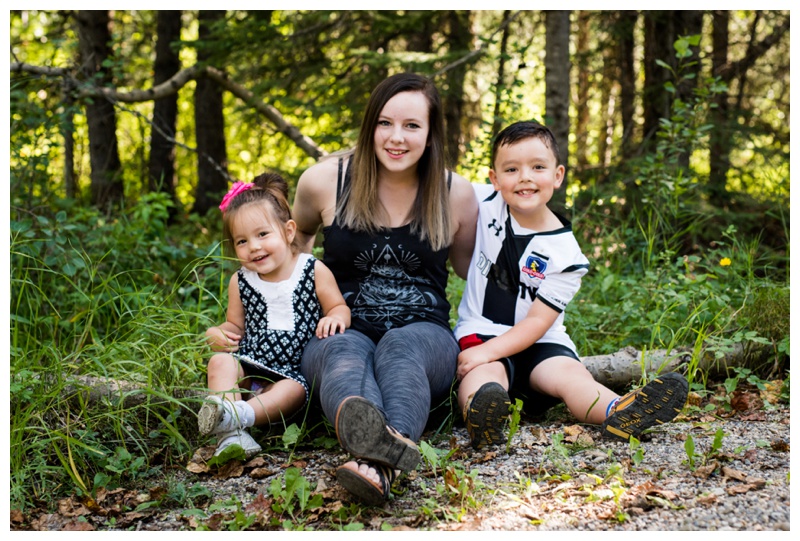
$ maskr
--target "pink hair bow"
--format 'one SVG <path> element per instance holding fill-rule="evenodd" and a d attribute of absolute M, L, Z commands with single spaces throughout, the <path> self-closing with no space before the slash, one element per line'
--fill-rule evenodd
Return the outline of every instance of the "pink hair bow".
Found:
<path fill-rule="evenodd" d="M 236 181 L 231 187 L 227 194 L 223 198 L 221 204 L 220 203 L 219 208 L 223 213 L 228 206 L 231 200 L 241 193 L 248 190 L 253 187 L 253 183 L 244 183 L 240 181 Z"/>

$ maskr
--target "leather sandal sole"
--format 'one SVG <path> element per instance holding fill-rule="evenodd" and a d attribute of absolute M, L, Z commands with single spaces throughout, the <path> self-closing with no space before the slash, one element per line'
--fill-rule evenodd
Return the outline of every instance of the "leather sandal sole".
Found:
<path fill-rule="evenodd" d="M 416 444 L 398 433 L 393 433 L 387 426 L 384 416 L 373 403 L 361 397 L 353 396 L 344 400 L 340 406 L 336 416 L 335 428 L 338 439 L 343 449 L 356 457 L 405 471 L 413 470 L 420 461 L 420 453 Z"/>
<path fill-rule="evenodd" d="M 337 481 L 349 492 L 365 503 L 372 506 L 382 506 L 388 498 L 391 487 L 391 480 L 387 479 L 384 471 L 376 465 L 374 466 L 381 480 L 380 485 L 352 469 L 341 466 L 336 470 Z"/>

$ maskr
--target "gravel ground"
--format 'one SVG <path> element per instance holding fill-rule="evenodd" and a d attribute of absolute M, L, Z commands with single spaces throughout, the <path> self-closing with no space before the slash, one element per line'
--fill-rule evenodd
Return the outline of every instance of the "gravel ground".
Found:
<path fill-rule="evenodd" d="M 790 530 L 790 417 L 788 408 L 724 418 L 682 417 L 643 438 L 640 457 L 626 444 L 600 439 L 598 428 L 574 425 L 568 417 L 539 424 L 524 419 L 507 454 L 505 447 L 477 453 L 468 448 L 466 429 L 457 425 L 450 440 L 433 444 L 440 456 L 451 455 L 433 470 L 427 462 L 396 482 L 395 493 L 381 509 L 357 505 L 335 481 L 334 469 L 348 458 L 336 445 L 330 450 L 298 450 L 290 457 L 286 451 L 267 452 L 245 465 L 233 464 L 227 470 L 205 473 L 179 472 L 167 483 L 205 486 L 213 497 L 195 498 L 190 509 L 168 509 L 162 504 L 134 513 L 84 514 L 78 529 L 123 530 L 167 531 L 205 529 L 289 529 L 336 530 L 348 525 L 367 530 L 463 530 L 543 531 L 668 530 L 717 531 L 734 530 Z M 287 465 L 294 465 L 322 498 L 322 506 L 309 510 L 278 513 L 269 488 L 274 479 L 282 479 Z M 35 518 L 13 529 L 72 529 L 61 515 Z M 688 465 L 687 438 L 694 442 L 694 465 Z M 717 449 L 713 445 L 719 428 L 724 434 Z M 195 456 L 214 450 L 203 448 Z"/>

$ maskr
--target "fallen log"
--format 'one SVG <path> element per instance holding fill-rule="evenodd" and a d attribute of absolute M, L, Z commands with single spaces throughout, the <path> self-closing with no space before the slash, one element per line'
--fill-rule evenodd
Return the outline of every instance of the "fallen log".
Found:
<path fill-rule="evenodd" d="M 702 351 L 696 362 L 692 363 L 692 353 L 687 350 L 655 350 L 649 351 L 628 347 L 611 354 L 584 357 L 582 361 L 597 381 L 618 392 L 625 391 L 642 381 L 644 375 L 648 380 L 655 374 L 676 371 L 685 374 L 690 370 L 695 371 L 694 380 L 718 380 L 727 376 L 733 367 L 750 367 L 765 361 L 772 352 L 769 346 L 757 345 L 749 347 L 739 344 L 719 359 L 709 351 Z M 198 401 L 208 392 L 201 387 L 173 389 L 168 395 L 159 390 L 148 390 L 143 384 L 106 377 L 75 375 L 70 377 L 62 392 L 71 399 L 86 403 L 96 403 L 102 401 L 124 407 L 138 406 L 146 402 L 153 404 L 165 404 L 172 401 Z"/>

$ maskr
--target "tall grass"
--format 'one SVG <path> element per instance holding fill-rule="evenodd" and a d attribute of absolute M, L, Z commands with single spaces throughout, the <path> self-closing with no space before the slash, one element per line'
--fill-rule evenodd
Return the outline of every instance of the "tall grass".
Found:
<path fill-rule="evenodd" d="M 166 240 L 165 200 L 151 197 L 113 220 L 93 212 L 80 211 L 68 220 L 66 210 L 32 217 L 20 211 L 11 225 L 11 389 L 10 452 L 12 505 L 22 508 L 73 490 L 85 493 L 102 486 L 134 480 L 160 465 L 183 460 L 195 445 L 192 390 L 204 386 L 206 346 L 200 337 L 209 324 L 223 316 L 223 262 L 213 241 L 206 246 Z M 113 392 L 98 392 L 121 381 L 124 387 Z M 136 456 L 121 466 L 119 456 Z"/>

